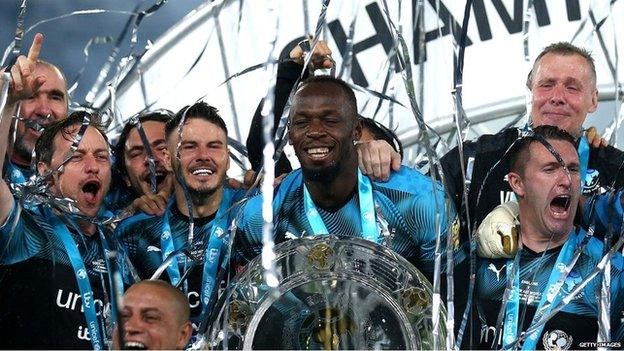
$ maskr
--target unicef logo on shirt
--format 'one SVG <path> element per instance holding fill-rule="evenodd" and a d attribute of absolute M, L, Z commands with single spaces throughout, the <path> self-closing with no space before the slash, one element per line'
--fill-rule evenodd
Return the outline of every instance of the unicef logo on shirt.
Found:
<path fill-rule="evenodd" d="M 597 170 L 593 169 L 588 169 L 582 184 L 582 189 L 583 195 L 587 195 L 592 193 L 598 189 L 599 187 L 599 173 Z"/>
<path fill-rule="evenodd" d="M 87 277 L 87 273 L 85 269 L 80 269 L 77 273 L 78 278 L 83 279 L 85 279 Z"/>
<path fill-rule="evenodd" d="M 560 330 L 552 330 L 554 331 L 545 332 L 542 340 L 543 344 L 545 350 L 565 350 L 569 349 L 572 344 L 573 340 L 572 336 L 570 336 L 566 333 Z"/>

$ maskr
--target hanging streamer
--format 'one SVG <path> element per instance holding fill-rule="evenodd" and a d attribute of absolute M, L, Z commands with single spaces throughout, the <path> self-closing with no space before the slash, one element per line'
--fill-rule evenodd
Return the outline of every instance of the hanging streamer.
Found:
<path fill-rule="evenodd" d="M 392 29 L 397 53 L 397 57 L 402 73 L 405 88 L 409 99 L 412 112 L 417 122 L 420 131 L 423 136 L 427 156 L 431 169 L 430 175 L 433 189 L 434 207 L 438 208 L 441 203 L 437 196 L 435 189 L 436 181 L 436 173 L 442 180 L 444 179 L 435 154 L 432 150 L 427 127 L 416 101 L 409 51 L 401 32 L 395 25 L 390 16 L 386 0 L 383 0 L 383 7 L 386 18 Z M 440 216 L 437 212 L 435 221 L 437 230 L 436 237 L 434 267 L 432 317 L 433 328 L 432 332 L 433 336 L 433 349 L 438 349 L 437 340 L 439 333 L 439 323 L 441 299 L 440 293 L 441 261 L 442 254 L 441 249 L 441 229 Z M 447 221 L 451 221 L 451 217 L 447 215 Z M 450 228 L 449 222 L 446 228 Z"/>
<path fill-rule="evenodd" d="M 99 45 L 106 44 L 112 42 L 112 37 L 108 36 L 96 36 L 89 39 L 83 50 L 84 60 L 83 65 L 78 72 L 71 85 L 67 92 L 69 97 L 71 98 L 74 92 L 78 86 L 80 78 L 81 78 L 87 66 L 90 54 L 90 49 L 93 44 Z"/>
<path fill-rule="evenodd" d="M 10 67 L 16 60 L 20 53 L 22 44 L 23 37 L 25 33 L 24 28 L 24 22 L 27 6 L 27 0 L 22 0 L 18 14 L 17 18 L 17 22 L 16 29 L 13 41 L 9 47 L 7 47 L 1 62 L 0 67 L 6 67 L 10 69 Z M 7 62 L 7 60 L 10 56 L 10 58 Z"/>
<path fill-rule="evenodd" d="M 264 281 L 271 291 L 271 295 L 278 295 L 277 286 L 278 288 L 280 278 L 275 267 L 275 261 L 276 255 L 274 251 L 273 202 L 273 184 L 275 177 L 275 171 L 273 155 L 275 151 L 272 134 L 273 128 L 273 119 L 271 115 L 275 113 L 273 108 L 274 104 L 275 90 L 276 83 L 271 83 L 265 95 L 264 103 L 261 111 L 263 128 L 263 136 L 265 144 L 263 152 L 263 160 L 264 180 L 261 186 L 263 227 L 261 260 L 264 271 L 263 276 Z M 270 39 L 271 50 L 267 59 L 267 77 L 274 82 L 277 71 L 276 57 L 277 53 L 277 41 L 280 25 L 279 15 L 277 10 L 272 6 L 268 9 L 273 15 L 272 21 L 273 21 L 274 34 Z"/>

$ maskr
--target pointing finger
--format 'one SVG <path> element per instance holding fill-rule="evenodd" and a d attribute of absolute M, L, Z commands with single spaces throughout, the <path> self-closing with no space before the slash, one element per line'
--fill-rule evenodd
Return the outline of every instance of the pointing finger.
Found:
<path fill-rule="evenodd" d="M 41 49 L 43 40 L 43 36 L 41 33 L 37 33 L 34 38 L 28 54 L 28 59 L 34 62 L 36 62 L 38 59 Z"/>

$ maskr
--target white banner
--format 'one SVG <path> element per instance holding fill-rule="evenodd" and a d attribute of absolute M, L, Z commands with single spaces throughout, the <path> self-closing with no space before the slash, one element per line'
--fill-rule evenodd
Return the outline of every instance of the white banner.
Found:
<path fill-rule="evenodd" d="M 223 83 L 227 78 L 252 66 L 266 62 L 275 38 L 278 51 L 287 57 L 289 46 L 314 32 L 321 9 L 321 0 L 249 0 L 215 1 L 198 9 L 172 28 L 149 49 L 119 82 L 116 97 L 117 109 L 125 119 L 143 109 L 167 108 L 176 111 L 203 96 L 205 101 L 219 108 L 231 130 L 230 136 L 244 142 L 252 115 L 274 77 L 269 77 L 263 67 Z M 470 12 L 464 70 L 463 102 L 469 118 L 476 123 L 519 112 L 524 108 L 526 90 L 524 85 L 530 64 L 542 48 L 555 41 L 571 41 L 592 51 L 597 64 L 599 86 L 605 98 L 613 98 L 614 82 L 612 71 L 618 72 L 622 82 L 622 64 L 616 60 L 616 38 L 622 38 L 624 6 L 620 0 L 610 7 L 608 1 L 556 0 L 533 0 L 534 9 L 527 13 L 524 8 L 526 0 L 475 0 Z M 465 5 L 463 1 L 449 0 L 439 1 L 440 8 L 436 9 L 437 0 L 424 0 L 424 31 L 426 58 L 423 69 L 425 79 L 420 78 L 418 37 L 420 33 L 414 19 L 417 1 L 382 1 L 332 0 L 329 5 L 322 38 L 328 42 L 343 78 L 354 84 L 394 96 L 403 106 L 384 100 L 378 111 L 378 97 L 362 92 L 357 93 L 359 109 L 362 115 L 375 118 L 394 129 L 407 141 L 418 130 L 406 96 L 401 72 L 389 70 L 396 37 L 384 11 L 384 2 L 388 2 L 390 19 L 401 30 L 409 49 L 416 91 L 419 95 L 419 83 L 423 83 L 422 109 L 426 121 L 441 132 L 452 128 L 453 105 L 452 101 L 454 40 L 458 41 Z M 528 13 L 529 61 L 525 60 L 523 40 L 523 23 Z M 342 68 L 349 53 L 345 51 L 347 40 L 352 36 L 353 51 L 350 73 Z M 97 97 L 95 106 L 104 106 L 110 103 L 108 91 L 103 91 Z M 389 84 L 384 90 L 384 83 L 389 75 Z M 599 23 L 599 38 L 594 23 Z M 618 46 L 620 57 L 623 45 Z"/>

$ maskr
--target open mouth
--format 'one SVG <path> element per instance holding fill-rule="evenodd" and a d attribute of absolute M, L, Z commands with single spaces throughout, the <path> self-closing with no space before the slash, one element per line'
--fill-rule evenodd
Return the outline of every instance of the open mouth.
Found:
<path fill-rule="evenodd" d="M 167 173 L 165 171 L 161 170 L 157 170 L 155 173 L 156 186 L 159 187 L 167 177 Z M 144 181 L 149 184 L 151 184 L 151 174 L 148 172 L 146 176 L 144 176 Z"/>
<path fill-rule="evenodd" d="M 308 148 L 304 149 L 306 153 L 311 159 L 318 160 L 325 158 L 330 152 L 332 149 L 328 147 L 310 147 L 312 148 Z"/>
<path fill-rule="evenodd" d="M 126 341 L 124 345 L 124 349 L 129 350 L 146 350 L 148 349 L 146 345 L 140 342 L 134 341 Z"/>
<path fill-rule="evenodd" d="M 83 192 L 88 203 L 95 203 L 97 198 L 97 195 L 101 187 L 101 185 L 99 181 L 96 180 L 92 180 L 87 182 L 82 186 L 82 192 Z"/>
<path fill-rule="evenodd" d="M 551 201 L 550 206 L 551 211 L 556 214 L 563 215 L 567 213 L 570 207 L 571 202 L 571 198 L 570 195 L 558 195 Z"/>
<path fill-rule="evenodd" d="M 203 168 L 198 168 L 191 171 L 192 176 L 193 175 L 202 177 L 203 176 L 209 176 L 214 174 L 215 172 L 215 170 L 211 168 L 205 167 Z"/>

